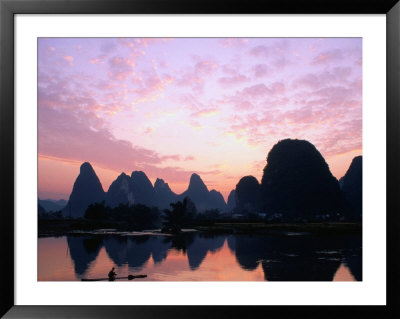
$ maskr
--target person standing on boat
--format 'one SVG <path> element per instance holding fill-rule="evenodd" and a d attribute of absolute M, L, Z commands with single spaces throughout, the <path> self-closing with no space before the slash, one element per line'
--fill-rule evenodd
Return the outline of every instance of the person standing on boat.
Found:
<path fill-rule="evenodd" d="M 118 275 L 114 272 L 115 268 L 113 267 L 112 269 L 108 274 L 109 281 L 115 281 L 116 275 Z"/>

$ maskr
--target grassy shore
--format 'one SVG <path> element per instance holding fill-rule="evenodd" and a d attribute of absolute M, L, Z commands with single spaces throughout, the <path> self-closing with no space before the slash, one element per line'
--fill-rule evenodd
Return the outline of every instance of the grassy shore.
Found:
<path fill-rule="evenodd" d="M 116 222 L 104 221 L 96 221 L 81 219 L 39 219 L 38 224 L 38 231 L 39 237 L 50 236 L 59 236 L 64 235 L 70 232 L 79 230 L 86 231 L 94 230 L 99 229 L 110 229 L 127 230 L 124 224 Z"/>
<path fill-rule="evenodd" d="M 248 221 L 216 221 L 200 224 L 195 224 L 189 227 L 201 231 L 218 234 L 259 234 L 263 233 L 274 234 L 283 234 L 292 232 L 318 234 L 362 234 L 362 227 L 361 223 L 342 222 L 320 222 L 298 223 L 269 223 L 258 221 L 254 222 Z M 39 220 L 38 229 L 40 237 L 45 236 L 57 236 L 64 235 L 72 231 L 82 230 L 85 231 L 100 229 L 115 229 L 119 231 L 141 230 L 139 229 L 130 229 L 124 224 L 119 222 L 103 221 L 97 221 L 81 219 L 61 219 L 59 220 Z"/>

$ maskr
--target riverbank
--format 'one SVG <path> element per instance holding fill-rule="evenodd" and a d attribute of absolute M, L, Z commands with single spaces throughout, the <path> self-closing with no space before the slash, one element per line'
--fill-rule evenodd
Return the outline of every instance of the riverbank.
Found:
<path fill-rule="evenodd" d="M 190 227 L 196 230 L 213 234 L 265 234 L 265 233 L 289 235 L 299 233 L 322 234 L 362 234 L 362 223 L 344 222 L 293 223 L 276 223 L 254 222 L 232 221 L 223 222 L 216 222 L 205 225 L 193 225 Z M 141 229 L 128 229 L 124 223 L 106 221 L 104 222 L 100 221 L 64 219 L 58 220 L 39 220 L 38 229 L 39 237 L 54 236 L 59 236 L 78 231 L 91 231 L 101 229 L 113 229 L 119 231 L 141 231 Z"/>
<path fill-rule="evenodd" d="M 257 233 L 289 233 L 301 233 L 324 234 L 362 234 L 362 223 L 340 222 L 306 223 L 245 223 L 235 222 L 233 223 L 218 223 L 208 226 L 200 226 L 195 228 L 201 231 L 205 231 L 215 233 L 230 233 L 237 234 L 242 233 L 246 234 Z"/>

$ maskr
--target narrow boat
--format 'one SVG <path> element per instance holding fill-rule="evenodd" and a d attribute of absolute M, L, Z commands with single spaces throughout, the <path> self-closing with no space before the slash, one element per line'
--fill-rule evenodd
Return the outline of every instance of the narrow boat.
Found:
<path fill-rule="evenodd" d="M 145 278 L 148 276 L 146 275 L 129 275 L 126 277 L 115 277 L 114 281 L 115 280 L 121 279 L 125 279 L 132 280 L 138 278 Z M 108 276 L 107 278 L 94 278 L 92 279 L 82 278 L 81 281 L 109 281 L 109 280 Z"/>

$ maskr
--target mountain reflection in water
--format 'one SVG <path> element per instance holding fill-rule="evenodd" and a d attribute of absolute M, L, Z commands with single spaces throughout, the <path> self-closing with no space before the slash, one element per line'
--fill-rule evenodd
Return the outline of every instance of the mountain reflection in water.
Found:
<path fill-rule="evenodd" d="M 308 235 L 219 235 L 213 236 L 195 232 L 174 236 L 140 235 L 131 236 L 109 235 L 71 235 L 60 237 L 39 238 L 38 253 L 38 281 L 49 281 L 78 280 L 82 278 L 98 278 L 105 277 L 111 267 L 116 267 L 117 275 L 124 276 L 131 274 L 147 274 L 147 278 L 134 280 L 175 281 L 305 281 L 362 280 L 362 262 L 361 235 L 314 236 Z"/>

